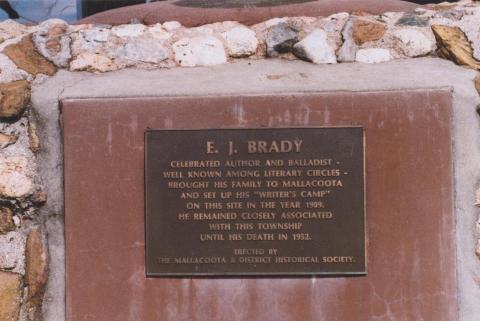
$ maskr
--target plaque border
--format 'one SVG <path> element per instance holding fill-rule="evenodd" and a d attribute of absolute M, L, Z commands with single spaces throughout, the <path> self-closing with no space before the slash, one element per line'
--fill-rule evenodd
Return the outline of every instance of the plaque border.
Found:
<path fill-rule="evenodd" d="M 145 278 L 164 278 L 173 277 L 178 278 L 201 277 L 213 277 L 220 278 L 239 277 L 243 276 L 247 277 L 278 278 L 283 276 L 303 278 L 308 277 L 364 277 L 368 275 L 368 244 L 366 198 L 367 191 L 366 178 L 366 130 L 364 125 L 336 125 L 331 126 L 307 126 L 263 127 L 237 127 L 215 128 L 173 128 L 169 129 L 165 128 L 153 128 L 147 127 L 144 131 L 144 228 L 144 240 L 145 244 L 144 249 L 145 257 L 144 261 L 145 267 Z M 336 128 L 361 128 L 362 130 L 363 188 L 363 220 L 364 258 L 363 271 L 347 272 L 183 272 L 179 273 L 175 272 L 160 272 L 148 273 L 147 268 L 148 263 L 147 260 L 147 205 L 148 201 L 147 188 L 147 170 L 148 150 L 145 146 L 148 132 L 195 131 L 236 130 L 259 130 L 292 129 L 334 129 Z"/>

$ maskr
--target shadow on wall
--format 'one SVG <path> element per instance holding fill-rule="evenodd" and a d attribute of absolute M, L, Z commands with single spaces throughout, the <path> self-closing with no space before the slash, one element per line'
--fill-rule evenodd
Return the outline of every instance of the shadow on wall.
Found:
<path fill-rule="evenodd" d="M 52 18 L 59 18 L 69 22 L 104 11 L 121 7 L 149 2 L 162 1 L 160 0 L 0 0 L 0 20 L 13 19 L 23 23 L 37 23 Z M 241 3 L 247 4 L 259 2 L 259 0 L 218 0 L 214 2 Z M 422 4 L 444 2 L 441 0 L 412 0 L 411 2 Z M 210 0 L 189 0 L 190 3 L 196 3 L 200 8 L 212 1 Z M 261 0 L 264 4 L 280 2 L 283 0 Z"/>

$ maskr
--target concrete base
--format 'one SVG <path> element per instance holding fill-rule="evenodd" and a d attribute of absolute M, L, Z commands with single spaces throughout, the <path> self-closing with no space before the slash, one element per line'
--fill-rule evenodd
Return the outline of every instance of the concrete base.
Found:
<path fill-rule="evenodd" d="M 62 151 L 58 112 L 58 99 L 67 99 L 178 96 L 211 96 L 274 93 L 289 93 L 340 91 L 354 92 L 361 91 L 421 90 L 439 88 L 448 88 L 452 90 L 454 115 L 453 120 L 454 132 L 455 200 L 458 292 L 460 321 L 477 321 L 480 314 L 480 306 L 477 299 L 480 295 L 480 289 L 477 281 L 480 276 L 480 264 L 474 253 L 476 238 L 474 227 L 478 212 L 474 205 L 475 190 L 480 181 L 480 125 L 475 110 L 480 101 L 472 81 L 476 73 L 443 60 L 427 58 L 399 61 L 376 65 L 350 64 L 315 66 L 307 63 L 276 60 L 246 61 L 216 67 L 149 71 L 129 70 L 99 75 L 66 72 L 62 71 L 42 84 L 33 85 L 32 105 L 36 112 L 42 137 L 49 144 L 43 147 L 39 160 L 49 199 L 43 211 L 47 219 L 52 220 L 50 231 L 52 247 L 51 283 L 48 290 L 45 308 L 45 319 L 51 321 L 61 321 L 65 320 L 63 295 L 64 291 L 63 276 L 64 257 L 62 253 L 63 230 L 57 227 L 61 221 L 63 196 L 62 179 Z M 48 297 L 55 299 L 49 303 Z"/>

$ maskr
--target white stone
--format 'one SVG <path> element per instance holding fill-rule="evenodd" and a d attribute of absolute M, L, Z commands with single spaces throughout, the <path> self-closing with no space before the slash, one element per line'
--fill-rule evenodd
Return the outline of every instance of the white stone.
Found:
<path fill-rule="evenodd" d="M 480 8 L 476 8 L 473 14 L 464 16 L 459 23 L 460 27 L 467 37 L 470 42 L 472 46 L 473 52 L 473 57 L 480 61 Z"/>
<path fill-rule="evenodd" d="M 207 25 L 206 26 L 202 26 L 196 27 L 189 29 L 189 31 L 196 34 L 200 34 L 211 35 L 214 33 L 214 29 L 211 26 Z"/>
<path fill-rule="evenodd" d="M 361 49 L 357 51 L 355 60 L 358 62 L 367 63 L 378 63 L 390 61 L 392 57 L 389 50 L 385 49 L 375 48 L 371 48 L 367 49 Z"/>
<path fill-rule="evenodd" d="M 33 35 L 33 40 L 38 51 L 45 57 L 59 67 L 67 67 L 71 57 L 71 52 L 70 48 L 71 40 L 69 33 L 70 26 L 64 21 L 60 19 L 50 19 L 40 24 L 37 31 Z M 51 42 L 55 42 L 53 47 Z M 50 34 L 52 30 L 54 34 Z"/>
<path fill-rule="evenodd" d="M 343 43 L 338 52 L 338 61 L 343 62 L 351 62 L 355 61 L 357 51 L 358 47 L 353 39 L 352 32 L 353 34 L 353 20 L 346 21 L 346 23 L 342 31 L 342 36 L 344 40 Z"/>
<path fill-rule="evenodd" d="M 28 161 L 27 157 L 21 156 L 9 156 L 0 158 L 0 196 L 7 198 L 19 198 L 26 197 L 31 194 L 34 184 L 32 180 L 29 176 Z"/>
<path fill-rule="evenodd" d="M 254 31 L 244 26 L 237 26 L 227 31 L 222 33 L 222 36 L 225 40 L 227 47 L 228 52 L 231 57 L 244 57 L 249 56 L 255 53 L 259 44 L 258 40 Z"/>
<path fill-rule="evenodd" d="M 419 30 L 411 28 L 402 28 L 394 31 L 392 36 L 401 43 L 401 50 L 409 57 L 414 57 L 423 56 L 428 54 L 434 50 L 436 46 L 433 34 L 429 37 Z"/>
<path fill-rule="evenodd" d="M 146 26 L 142 24 L 130 24 L 126 25 L 116 26 L 112 28 L 112 33 L 119 37 L 136 37 L 140 36 L 145 32 L 146 28 Z"/>
<path fill-rule="evenodd" d="M 173 30 L 181 28 L 183 26 L 177 21 L 166 21 L 168 22 L 164 22 L 162 26 L 167 31 L 173 31 Z"/>
<path fill-rule="evenodd" d="M 268 20 L 264 22 L 267 28 L 269 28 L 276 25 L 280 23 L 288 23 L 288 19 L 285 17 L 283 18 L 273 18 Z"/>
<path fill-rule="evenodd" d="M 167 59 L 167 52 L 163 45 L 163 42 L 157 41 L 153 39 L 148 39 L 134 38 L 126 43 L 122 52 L 124 56 L 119 58 L 125 58 L 129 60 L 144 62 L 149 63 L 158 63 L 163 60 Z"/>
<path fill-rule="evenodd" d="M 15 63 L 12 62 L 7 56 L 2 53 L 0 53 L 0 83 L 6 83 L 29 78 L 28 77 L 28 73 L 18 68 Z"/>
<path fill-rule="evenodd" d="M 188 38 L 184 38 L 173 44 L 173 49 L 175 57 L 175 61 L 182 66 L 207 66 L 225 63 L 227 59 L 222 42 L 218 39 L 212 36 L 197 36 L 199 37 Z"/>
<path fill-rule="evenodd" d="M 101 28 L 91 28 L 93 29 L 88 29 L 81 31 L 81 33 L 86 41 L 91 42 L 97 42 L 101 43 L 106 42 L 109 40 L 110 31 L 109 29 Z"/>
<path fill-rule="evenodd" d="M 1 22 L 0 23 L 0 37 L 4 40 L 12 38 L 18 37 L 27 33 L 28 33 L 29 29 L 28 27 L 13 20 L 9 19 L 6 20 Z"/>
<path fill-rule="evenodd" d="M 149 27 L 148 26 L 147 32 L 152 35 L 153 38 L 160 40 L 165 40 L 169 39 L 172 35 L 171 33 L 166 31 L 162 26 L 162 25 L 158 23 L 154 25 Z"/>
<path fill-rule="evenodd" d="M 0 269 L 7 270 L 18 273 L 23 274 L 25 273 L 25 247 L 26 237 L 22 233 L 14 232 L 10 232 L 0 236 Z"/>
<path fill-rule="evenodd" d="M 301 58 L 305 59 L 314 63 L 318 64 L 331 63 L 329 64 L 337 63 L 335 52 L 334 48 L 330 46 L 327 40 L 327 35 L 325 31 L 321 29 L 316 29 L 308 35 L 301 41 L 294 45 L 294 53 Z"/>
<path fill-rule="evenodd" d="M 85 52 L 79 54 L 70 64 L 70 71 L 81 71 L 85 70 L 92 71 L 98 71 L 103 72 L 115 70 L 118 68 L 113 61 L 107 57 L 103 55 L 99 54 Z"/>

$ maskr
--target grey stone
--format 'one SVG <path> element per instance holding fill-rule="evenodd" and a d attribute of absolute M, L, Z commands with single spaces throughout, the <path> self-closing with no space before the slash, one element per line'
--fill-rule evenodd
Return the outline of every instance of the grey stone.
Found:
<path fill-rule="evenodd" d="M 353 39 L 353 19 L 349 19 L 345 25 L 342 31 L 343 43 L 339 50 L 337 54 L 337 60 L 341 62 L 351 62 L 355 61 L 357 51 L 358 47 Z"/>
<path fill-rule="evenodd" d="M 396 25 L 401 26 L 410 26 L 425 27 L 429 25 L 429 18 L 427 17 L 422 16 L 419 14 L 415 12 L 408 12 L 410 13 L 405 13 L 396 23 Z"/>
<path fill-rule="evenodd" d="M 155 41 L 151 39 L 133 38 L 126 43 L 123 50 L 119 51 L 124 55 L 121 55 L 117 58 L 122 58 L 130 60 L 135 61 L 150 63 L 158 63 L 168 58 L 167 51 L 163 45 L 163 42 Z"/>
<path fill-rule="evenodd" d="M 310 61 L 316 64 L 329 63 L 337 63 L 335 51 L 330 45 L 327 40 L 327 35 L 325 31 L 320 29 L 316 29 L 301 41 L 294 45 L 293 49 L 293 53 L 298 57 L 305 60 Z"/>
<path fill-rule="evenodd" d="M 294 45 L 299 41 L 298 36 L 298 31 L 294 29 L 284 22 L 279 22 L 281 23 L 276 24 L 268 29 L 266 39 L 267 51 L 267 55 L 271 57 L 275 57 L 283 53 L 287 53 L 292 51 Z"/>

